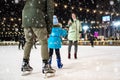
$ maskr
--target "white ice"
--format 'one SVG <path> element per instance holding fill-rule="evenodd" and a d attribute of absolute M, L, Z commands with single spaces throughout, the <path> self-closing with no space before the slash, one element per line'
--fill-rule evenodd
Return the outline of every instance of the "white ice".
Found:
<path fill-rule="evenodd" d="M 93 48 L 89 46 L 79 46 L 78 49 L 78 59 L 74 59 L 73 54 L 74 56 L 74 47 L 72 47 L 72 58 L 70 59 L 67 58 L 67 46 L 62 46 L 61 51 L 60 49 L 61 53 L 62 62 L 64 65 L 62 69 L 58 69 L 56 65 L 56 58 L 55 53 L 53 57 L 53 61 L 52 65 L 55 70 L 56 68 L 56 73 L 54 77 L 48 78 L 46 79 L 49 80 L 120 80 L 120 46 L 96 46 Z M 31 75 L 25 76 L 21 76 L 21 71 L 20 71 L 22 63 L 23 51 L 24 50 L 18 50 L 18 46 L 0 46 L 0 80 L 44 80 L 44 76 L 41 72 L 42 67 L 40 51 L 40 47 L 38 44 L 36 49 L 33 48 L 31 52 L 30 63 L 34 70 L 33 71 Z"/>

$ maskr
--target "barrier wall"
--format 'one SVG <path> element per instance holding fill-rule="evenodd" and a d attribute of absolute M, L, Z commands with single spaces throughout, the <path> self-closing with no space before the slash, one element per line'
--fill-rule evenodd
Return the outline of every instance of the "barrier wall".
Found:
<path fill-rule="evenodd" d="M 94 41 L 94 45 L 99 46 L 120 46 L 120 40 L 111 40 L 107 41 Z M 90 41 L 78 41 L 78 45 L 90 45 Z M 67 45 L 68 43 L 67 39 L 66 41 L 63 41 L 63 45 Z"/>
<path fill-rule="evenodd" d="M 110 40 L 106 41 L 94 41 L 94 45 L 99 46 L 120 46 L 120 40 Z M 0 41 L 0 46 L 13 45 L 18 45 L 19 42 L 11 41 L 2 41 L 1 43 Z M 85 46 L 90 45 L 90 42 L 88 41 L 78 41 L 78 45 L 87 45 Z M 62 44 L 64 45 L 68 45 L 68 41 L 67 40 L 63 40 Z M 37 41 L 37 46 L 39 44 Z"/>

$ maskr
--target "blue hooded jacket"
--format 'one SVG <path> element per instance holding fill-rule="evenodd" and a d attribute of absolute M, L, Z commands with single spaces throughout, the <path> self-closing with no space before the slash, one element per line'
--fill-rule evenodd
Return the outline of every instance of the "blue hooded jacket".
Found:
<path fill-rule="evenodd" d="M 53 27 L 50 35 L 48 39 L 48 48 L 56 49 L 61 48 L 62 41 L 61 37 L 65 37 L 67 35 L 67 31 L 66 30 L 61 28 L 62 27 Z"/>

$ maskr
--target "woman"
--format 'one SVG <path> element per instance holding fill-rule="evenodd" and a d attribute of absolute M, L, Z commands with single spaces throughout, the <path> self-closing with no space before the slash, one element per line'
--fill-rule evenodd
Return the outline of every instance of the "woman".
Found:
<path fill-rule="evenodd" d="M 68 50 L 68 59 L 72 58 L 71 57 L 71 48 L 73 43 L 75 47 L 74 50 L 74 58 L 77 59 L 77 50 L 78 46 L 77 48 L 77 43 L 80 38 L 80 33 L 82 30 L 81 24 L 79 20 L 77 18 L 75 13 L 72 13 L 71 16 L 71 18 L 68 22 L 69 27 L 68 36 L 69 43 Z"/>

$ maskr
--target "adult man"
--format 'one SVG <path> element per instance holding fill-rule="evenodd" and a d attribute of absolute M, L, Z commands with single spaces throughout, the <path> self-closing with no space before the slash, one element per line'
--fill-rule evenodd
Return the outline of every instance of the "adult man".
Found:
<path fill-rule="evenodd" d="M 33 40 L 34 36 L 36 36 L 41 45 L 41 54 L 43 65 L 42 70 L 44 74 L 45 69 L 46 70 L 50 70 L 48 64 L 49 56 L 48 51 L 47 40 L 48 30 L 52 24 L 53 17 L 54 11 L 54 3 L 53 5 L 54 1 L 52 0 L 27 0 L 22 13 L 22 25 L 24 28 L 24 30 L 26 42 L 24 49 L 23 63 L 22 66 L 21 71 L 30 71 L 34 69 L 29 65 L 29 64 L 31 48 L 32 48 L 34 42 Z M 49 23 L 49 27 L 48 25 Z"/>

